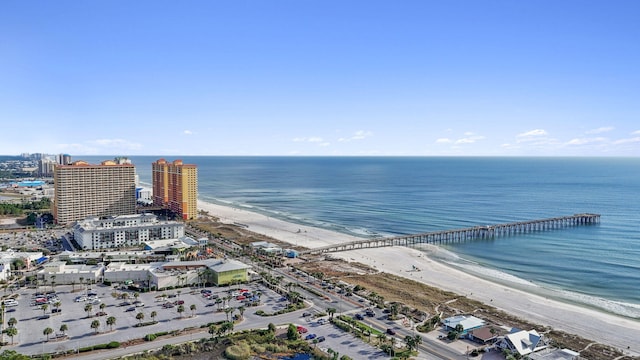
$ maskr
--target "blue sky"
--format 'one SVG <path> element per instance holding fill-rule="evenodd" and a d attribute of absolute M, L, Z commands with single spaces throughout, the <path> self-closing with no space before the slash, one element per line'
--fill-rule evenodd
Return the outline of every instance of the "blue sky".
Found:
<path fill-rule="evenodd" d="M 640 156 L 640 1 L 371 1 L 284 1 L 4 1 L 0 7 L 0 154 L 12 155 L 27 152 L 64 153 L 75 155 L 258 155 L 571 156 Z"/>

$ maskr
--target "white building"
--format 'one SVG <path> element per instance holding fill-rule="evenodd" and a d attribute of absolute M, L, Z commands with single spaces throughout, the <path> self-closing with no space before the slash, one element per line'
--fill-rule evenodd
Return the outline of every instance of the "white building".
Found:
<path fill-rule="evenodd" d="M 127 215 L 115 216 L 101 219 L 96 217 L 91 217 L 77 223 L 73 228 L 74 238 L 81 248 L 85 250 L 112 249 L 126 247 L 135 247 L 140 246 L 143 242 L 147 242 L 152 240 L 171 239 L 176 239 L 184 236 L 184 224 L 172 221 L 159 221 L 155 215 L 151 214 L 138 214 L 136 215 Z"/>
<path fill-rule="evenodd" d="M 50 285 L 54 282 L 59 285 L 66 284 L 77 284 L 75 285 L 85 284 L 88 282 L 93 283 L 100 282 L 104 268 L 103 264 L 91 265 L 68 265 L 63 261 L 52 261 L 44 265 L 42 270 L 38 271 L 38 278 L 42 281 L 46 281 L 46 284 Z"/>
<path fill-rule="evenodd" d="M 544 340 L 542 335 L 538 334 L 535 330 L 526 331 L 523 330 L 506 335 L 502 341 L 497 344 L 499 348 L 507 349 L 513 352 L 517 352 L 521 357 L 543 349 L 547 348 L 548 346 Z"/>

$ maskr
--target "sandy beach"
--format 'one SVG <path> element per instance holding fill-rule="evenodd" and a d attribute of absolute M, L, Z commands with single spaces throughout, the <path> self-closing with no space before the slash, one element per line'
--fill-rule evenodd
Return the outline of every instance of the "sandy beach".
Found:
<path fill-rule="evenodd" d="M 637 341 L 640 337 L 640 321 L 634 320 L 579 306 L 550 299 L 479 278 L 431 259 L 423 251 L 401 247 L 381 248 L 335 253 L 332 256 L 363 263 L 385 272 L 412 279 L 486 303 L 504 311 L 539 324 L 551 327 L 624 350 L 625 354 L 640 356 L 640 345 Z M 240 209 L 199 201 L 198 207 L 226 223 L 241 223 L 247 225 L 249 230 L 295 245 L 312 248 L 362 239 L 355 237 L 327 230 L 290 223 L 260 214 Z M 412 264 L 422 271 L 414 272 L 407 272 Z"/>

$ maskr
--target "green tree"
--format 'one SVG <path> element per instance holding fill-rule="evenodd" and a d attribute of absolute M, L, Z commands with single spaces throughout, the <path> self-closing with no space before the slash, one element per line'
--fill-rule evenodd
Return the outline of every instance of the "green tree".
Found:
<path fill-rule="evenodd" d="M 216 326 L 217 325 L 211 324 L 208 329 L 208 333 L 212 335 L 212 339 L 216 333 L 217 335 L 218 327 Z"/>
<path fill-rule="evenodd" d="M 294 340 L 298 340 L 300 337 L 300 335 L 298 331 L 296 326 L 293 324 L 289 324 L 288 328 L 287 329 L 287 339 L 292 341 Z"/>
<path fill-rule="evenodd" d="M 330 307 L 331 308 L 327 308 L 326 310 L 330 317 L 330 318 L 334 318 L 333 317 L 336 312 L 336 308 Z"/>
<path fill-rule="evenodd" d="M 136 316 L 136 319 L 140 321 L 139 322 L 140 324 L 145 317 L 144 313 L 143 312 L 139 312 Z"/>
<path fill-rule="evenodd" d="M 195 316 L 196 306 L 195 304 L 191 304 L 190 306 L 191 314 L 192 312 L 192 317 Z"/>
<path fill-rule="evenodd" d="M 43 309 L 43 314 L 46 314 L 46 312 L 48 308 L 48 304 L 44 304 L 42 305 L 41 306 L 42 311 Z"/>
<path fill-rule="evenodd" d="M 97 320 L 93 320 L 91 323 L 90 327 L 95 330 L 95 334 L 97 334 L 100 326 L 100 322 Z"/>
<path fill-rule="evenodd" d="M 43 330 L 43 334 L 47 337 L 47 341 L 49 341 L 50 336 L 54 331 L 51 327 L 47 327 Z"/>
<path fill-rule="evenodd" d="M 113 316 L 108 316 L 106 320 L 106 324 L 109 326 L 111 331 L 113 330 L 113 327 L 116 323 L 116 318 Z"/>
<path fill-rule="evenodd" d="M 87 314 L 87 317 L 91 317 L 92 316 L 91 313 L 93 309 L 92 304 L 88 303 L 89 304 L 85 304 L 84 310 Z"/>
<path fill-rule="evenodd" d="M 18 332 L 17 328 L 13 327 L 10 327 L 6 329 L 5 332 L 11 339 L 11 343 L 13 346 L 14 341 L 13 341 L 15 336 L 19 333 Z M 4 356 L 4 352 L 8 352 L 7 351 L 6 349 L 3 353 Z M 0 358 L 5 358 L 2 356 L 0 356 Z M 9 358 L 12 359 L 14 358 Z"/>
<path fill-rule="evenodd" d="M 66 334 L 66 331 L 68 331 L 68 325 L 66 324 L 62 324 L 59 329 L 63 334 Z"/>
<path fill-rule="evenodd" d="M 11 317 L 8 321 L 7 323 L 9 327 L 15 327 L 15 326 L 18 322 L 18 321 L 15 317 Z"/>
<path fill-rule="evenodd" d="M 177 308 L 177 311 L 181 318 L 182 318 L 182 314 L 185 310 L 185 307 L 183 305 L 179 305 Z"/>
<path fill-rule="evenodd" d="M 157 313 L 156 311 L 152 311 L 150 314 L 150 318 L 155 322 L 155 318 L 157 317 Z"/>
<path fill-rule="evenodd" d="M 246 309 L 244 306 L 240 306 L 239 308 L 238 306 L 238 310 L 240 314 L 241 319 L 242 318 L 244 318 L 243 315 Z"/>

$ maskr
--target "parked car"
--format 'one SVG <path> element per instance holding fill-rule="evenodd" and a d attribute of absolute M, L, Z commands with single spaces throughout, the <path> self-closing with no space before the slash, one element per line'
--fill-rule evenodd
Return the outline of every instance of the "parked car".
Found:
<path fill-rule="evenodd" d="M 17 301 L 14 299 L 8 299 L 4 301 L 4 305 L 8 307 L 18 306 L 19 305 Z"/>
<path fill-rule="evenodd" d="M 387 328 L 386 331 L 386 333 L 390 335 L 394 335 L 396 334 L 395 330 L 391 328 Z"/>
<path fill-rule="evenodd" d="M 361 314 L 357 314 L 353 317 L 357 320 L 364 320 L 364 318 Z"/>
<path fill-rule="evenodd" d="M 137 307 L 143 307 L 146 305 L 144 304 L 145 303 L 139 302 L 134 305 Z"/>
<path fill-rule="evenodd" d="M 313 334 L 309 334 L 304 338 L 307 340 L 311 340 L 315 338 L 316 338 L 316 334 L 311 333 Z"/>
<path fill-rule="evenodd" d="M 51 313 L 61 313 L 62 311 L 62 309 L 58 308 L 53 308 L 52 310 L 51 308 Z"/>
<path fill-rule="evenodd" d="M 96 316 L 106 316 L 107 314 L 106 312 L 102 311 L 98 312 L 97 311 Z"/>
<path fill-rule="evenodd" d="M 317 322 L 318 325 L 324 325 L 326 322 L 326 320 L 324 319 L 319 319 Z"/>
<path fill-rule="evenodd" d="M 312 314 L 308 312 L 305 312 L 301 315 L 304 317 L 308 317 L 312 315 Z"/>
<path fill-rule="evenodd" d="M 131 312 L 136 310 L 136 308 L 134 307 L 130 307 L 126 309 L 125 312 Z"/>
<path fill-rule="evenodd" d="M 316 340 L 318 341 L 316 342 L 321 342 L 325 341 L 325 337 L 323 336 L 318 337 Z"/>
<path fill-rule="evenodd" d="M 163 303 L 163 308 L 173 308 L 175 305 L 172 303 L 168 302 L 164 304 Z"/>
<path fill-rule="evenodd" d="M 299 326 L 297 326 L 297 331 L 300 333 L 306 333 L 308 331 L 305 327 Z"/>

